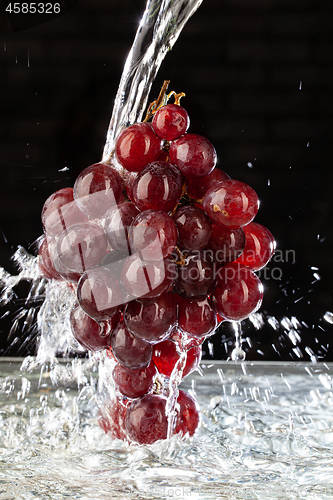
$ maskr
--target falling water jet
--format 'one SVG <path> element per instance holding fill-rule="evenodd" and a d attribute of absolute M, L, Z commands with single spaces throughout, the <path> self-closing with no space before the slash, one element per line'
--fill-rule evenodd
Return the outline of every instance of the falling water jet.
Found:
<path fill-rule="evenodd" d="M 126 61 L 118 90 L 108 131 L 102 159 L 103 162 L 108 162 L 113 154 L 116 139 L 122 129 L 134 123 L 141 121 L 143 112 L 146 108 L 150 90 L 160 66 L 167 53 L 174 45 L 187 21 L 199 7 L 203 0 L 148 0 L 145 11 L 143 15 L 132 47 Z"/>
<path fill-rule="evenodd" d="M 231 357 L 232 361 L 244 361 L 246 357 L 246 353 L 245 352 L 242 348 L 243 339 L 242 338 L 242 331 L 241 322 L 235 321 L 231 323 L 234 330 L 235 338 L 234 344 L 234 348 L 231 354 Z"/>

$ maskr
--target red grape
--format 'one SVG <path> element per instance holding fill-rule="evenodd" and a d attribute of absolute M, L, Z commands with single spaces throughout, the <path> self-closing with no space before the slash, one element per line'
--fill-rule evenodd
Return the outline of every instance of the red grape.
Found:
<path fill-rule="evenodd" d="M 212 224 L 212 233 L 207 247 L 212 253 L 212 257 L 215 262 L 219 264 L 227 264 L 236 260 L 243 252 L 245 245 L 245 234 L 243 228 L 233 229 Z"/>
<path fill-rule="evenodd" d="M 54 267 L 51 260 L 48 247 L 48 241 L 46 237 L 44 237 L 43 241 L 40 243 L 38 251 L 38 262 L 40 270 L 42 274 L 46 279 L 50 279 L 63 280 L 63 278 Z"/>
<path fill-rule="evenodd" d="M 118 311 L 118 306 L 124 304 L 124 294 L 120 285 L 115 278 L 111 270 L 106 267 L 101 266 L 87 271 L 83 274 L 78 283 L 77 292 L 78 301 L 83 310 L 90 316 L 97 321 L 102 321 L 109 318 Z"/>
<path fill-rule="evenodd" d="M 248 267 L 254 271 L 257 271 L 263 268 L 271 258 L 275 250 L 275 246 L 276 246 L 274 238 L 270 231 L 265 227 L 257 223 L 252 222 L 244 227 L 244 231 L 246 240 L 244 251 L 237 260 L 237 262 L 241 263 Z"/>
<path fill-rule="evenodd" d="M 84 347 L 92 351 L 99 351 L 108 348 L 110 345 L 110 335 L 113 326 L 111 322 L 106 321 L 102 323 L 98 323 L 84 312 L 82 308 L 77 303 L 72 310 L 70 316 L 71 327 L 74 338 Z"/>
<path fill-rule="evenodd" d="M 211 187 L 216 185 L 216 183 L 230 179 L 230 177 L 224 172 L 218 168 L 214 168 L 211 173 L 205 176 L 198 178 L 189 178 L 187 181 L 187 187 L 186 191 L 189 197 L 196 201 L 201 202 L 207 190 Z"/>
<path fill-rule="evenodd" d="M 177 228 L 173 220 L 164 212 L 156 210 L 147 210 L 137 215 L 129 229 L 129 241 L 133 251 L 140 252 L 143 259 L 149 261 L 160 261 L 170 255 L 175 248 L 178 235 Z"/>
<path fill-rule="evenodd" d="M 170 340 L 165 340 L 155 345 L 153 353 L 153 361 L 159 372 L 165 376 L 170 377 L 176 363 L 180 357 L 180 355 L 177 351 L 176 344 Z M 187 357 L 182 376 L 184 378 L 198 367 L 201 359 L 202 351 L 201 345 L 193 347 L 187 351 Z"/>
<path fill-rule="evenodd" d="M 168 104 L 161 107 L 154 115 L 152 122 L 152 127 L 155 133 L 162 139 L 166 140 L 171 141 L 183 135 L 187 130 L 189 126 L 190 122 L 188 114 L 184 108 L 178 105 L 174 104 Z"/>
<path fill-rule="evenodd" d="M 90 222 L 72 225 L 60 235 L 57 245 L 57 252 L 60 260 L 63 265 L 70 270 L 81 273 L 99 264 L 106 255 L 107 243 L 104 232 L 97 223 Z"/>
<path fill-rule="evenodd" d="M 201 300 L 199 299 L 184 299 L 179 302 L 178 323 L 179 327 L 183 331 L 197 338 L 202 339 L 207 336 L 213 334 L 217 326 L 216 313 L 207 297 Z"/>
<path fill-rule="evenodd" d="M 120 202 L 123 198 L 122 189 L 122 182 L 119 173 L 109 165 L 101 163 L 97 163 L 90 166 L 83 170 L 76 179 L 74 186 L 74 197 L 80 209 L 91 218 L 100 218 L 104 216 L 108 209 Z"/>
<path fill-rule="evenodd" d="M 211 187 L 206 193 L 203 200 L 203 206 L 204 210 L 210 219 L 216 224 L 220 226 L 226 226 L 230 228 L 238 228 L 244 226 L 253 220 L 259 209 L 259 200 L 255 191 L 248 185 L 240 181 L 230 179 L 219 183 L 215 186 Z"/>
<path fill-rule="evenodd" d="M 170 168 L 170 164 L 166 162 L 157 161 L 147 165 L 137 176 L 133 184 L 132 192 L 134 201 L 137 207 L 142 211 L 150 209 L 160 210 L 166 212 L 170 211 L 178 204 L 182 191 L 182 177 L 177 167 Z"/>
<path fill-rule="evenodd" d="M 104 221 L 104 228 L 108 242 L 114 250 L 129 251 L 128 234 L 128 228 L 134 219 L 141 211 L 131 202 L 124 202 L 113 207 L 106 213 Z"/>
<path fill-rule="evenodd" d="M 171 142 L 169 151 L 170 161 L 178 167 L 184 176 L 189 177 L 202 177 L 207 175 L 212 171 L 215 166 L 217 158 L 215 149 L 208 139 L 202 136 L 194 134 L 185 134 L 185 135 Z"/>
<path fill-rule="evenodd" d="M 232 263 L 220 268 L 218 272 L 217 285 L 212 295 L 212 302 L 217 312 L 225 319 L 232 321 L 240 321 L 245 319 L 259 308 L 261 304 L 263 295 L 263 287 L 259 279 L 254 272 L 243 265 L 238 263 Z"/>
<path fill-rule="evenodd" d="M 147 394 L 141 398 L 132 402 L 127 411 L 125 419 L 125 427 L 128 438 L 133 441 L 140 444 L 151 444 L 158 440 L 167 438 L 168 425 L 168 421 L 165 410 L 166 410 L 166 400 L 164 397 L 154 394 Z"/>
<path fill-rule="evenodd" d="M 42 222 L 45 233 L 54 237 L 58 236 L 67 228 L 76 223 L 85 222 L 88 220 L 86 215 L 78 208 L 76 201 L 74 201 L 73 192 L 73 188 L 63 188 L 52 194 L 45 202 L 42 209 Z"/>
<path fill-rule="evenodd" d="M 54 268 L 59 274 L 62 278 L 72 283 L 77 283 L 81 277 L 81 273 L 77 272 L 71 271 L 63 265 L 59 257 L 57 247 L 57 240 L 47 236 L 48 249 L 51 261 Z"/>
<path fill-rule="evenodd" d="M 113 378 L 116 389 L 123 395 L 130 398 L 137 398 L 151 391 L 153 387 L 154 381 L 156 374 L 156 366 L 151 362 L 147 367 L 136 370 L 128 368 L 118 362 L 113 371 Z"/>
<path fill-rule="evenodd" d="M 179 235 L 177 245 L 180 249 L 184 249 L 188 251 L 201 250 L 207 246 L 212 230 L 212 223 L 202 210 L 190 205 L 183 205 L 177 209 L 173 217 L 173 219 L 177 227 Z"/>
<path fill-rule="evenodd" d="M 117 138 L 115 149 L 116 158 L 123 167 L 128 170 L 138 172 L 147 164 L 157 160 L 162 148 L 162 140 L 156 135 L 152 129 L 151 124 L 147 123 L 136 123 L 124 129 Z"/>
<path fill-rule="evenodd" d="M 153 350 L 152 345 L 147 342 L 132 335 L 126 327 L 124 322 L 122 320 L 117 326 L 111 335 L 111 346 L 114 357 L 124 366 L 131 369 L 140 369 L 148 366 L 151 360 Z"/>
<path fill-rule="evenodd" d="M 214 274 L 214 263 L 206 256 L 204 252 L 197 252 L 195 253 L 190 253 L 185 259 L 185 264 L 178 265 L 178 278 L 176 286 L 179 294 L 188 297 L 199 298 L 204 297 L 210 293 L 215 285 Z"/>
<path fill-rule="evenodd" d="M 151 343 L 156 343 L 166 338 L 170 335 L 172 328 L 176 325 L 177 319 L 177 306 L 171 294 L 165 293 L 160 296 L 152 299 L 140 299 L 134 300 L 127 305 L 124 312 L 124 318 L 126 326 L 134 335 Z"/>
<path fill-rule="evenodd" d="M 198 428 L 200 423 L 200 419 L 199 408 L 195 400 L 187 393 L 179 389 L 179 394 L 177 400 L 179 407 L 177 418 L 176 425 L 174 432 L 176 434 L 180 433 L 183 436 L 188 433 L 190 437 L 193 436 Z"/>
<path fill-rule="evenodd" d="M 177 269 L 176 265 L 170 257 L 169 257 L 164 260 L 154 262 L 142 261 L 138 254 L 133 254 L 124 261 L 121 273 L 121 281 L 124 288 L 129 295 L 129 298 L 135 298 L 139 297 L 146 298 L 151 298 L 156 297 L 171 289 L 177 275 Z"/>

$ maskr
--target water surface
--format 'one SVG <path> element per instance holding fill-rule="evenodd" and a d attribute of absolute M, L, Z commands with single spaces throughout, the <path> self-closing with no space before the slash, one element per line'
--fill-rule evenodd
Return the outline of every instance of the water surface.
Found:
<path fill-rule="evenodd" d="M 35 370 L 30 373 L 20 371 L 21 361 L 3 359 L 1 363 L 0 386 L 0 500 L 61 499 L 161 499 L 180 498 L 203 499 L 333 499 L 333 423 L 332 364 L 250 363 L 216 362 L 202 366 L 203 375 L 196 373 L 185 379 L 182 386 L 196 396 L 202 410 L 202 424 L 198 435 L 191 439 L 172 438 L 169 442 L 157 442 L 150 446 L 131 446 L 119 441 L 113 441 L 100 430 L 97 421 L 97 369 L 91 361 L 77 361 L 59 364 L 55 370 Z M 55 372 L 67 373 L 67 383 L 54 388 Z M 72 376 L 76 372 L 76 382 Z"/>

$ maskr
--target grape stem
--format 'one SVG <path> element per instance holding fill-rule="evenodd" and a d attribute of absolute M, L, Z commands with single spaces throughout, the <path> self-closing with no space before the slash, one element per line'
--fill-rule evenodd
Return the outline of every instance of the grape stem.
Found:
<path fill-rule="evenodd" d="M 171 80 L 165 80 L 163 84 L 160 92 L 158 98 L 149 105 L 146 115 L 143 122 L 147 122 L 162 106 L 166 105 L 171 96 L 174 96 L 174 104 L 180 105 L 180 99 L 185 96 L 185 93 L 183 92 L 177 94 L 173 91 L 166 95 L 166 90 Z"/>
<path fill-rule="evenodd" d="M 160 92 L 158 98 L 149 105 L 146 115 L 143 121 L 143 122 L 147 122 L 156 112 L 157 110 L 165 104 L 169 97 L 170 96 L 165 96 L 170 80 L 165 80 L 163 84 Z M 171 94 L 168 95 L 172 95 L 172 92 Z"/>

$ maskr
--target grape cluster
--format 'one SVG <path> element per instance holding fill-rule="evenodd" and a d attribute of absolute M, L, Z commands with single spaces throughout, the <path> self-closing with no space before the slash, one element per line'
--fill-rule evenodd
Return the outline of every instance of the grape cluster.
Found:
<path fill-rule="evenodd" d="M 259 207 L 258 196 L 251 187 L 216 168 L 216 151 L 206 137 L 188 132 L 189 116 L 176 100 L 175 104 L 165 104 L 157 109 L 151 122 L 136 123 L 123 130 L 116 141 L 114 162 L 94 164 L 82 171 L 71 188 L 60 189 L 46 200 L 42 212 L 44 235 L 39 248 L 39 263 L 41 272 L 47 279 L 66 280 L 76 290 L 77 300 L 70 317 L 73 336 L 86 349 L 94 351 L 105 350 L 114 359 L 113 380 L 118 396 L 117 401 L 109 401 L 102 407 L 99 419 L 100 426 L 114 437 L 140 443 L 149 443 L 168 437 L 167 403 L 168 387 L 165 383 L 181 365 L 183 378 L 197 368 L 201 359 L 202 342 L 213 333 L 222 321 L 242 321 L 261 306 L 264 288 L 255 272 L 264 267 L 274 253 L 275 241 L 269 230 L 253 221 Z M 179 390 L 175 408 L 173 433 L 193 435 L 199 424 L 199 415 L 195 400 L 185 392 Z"/>

